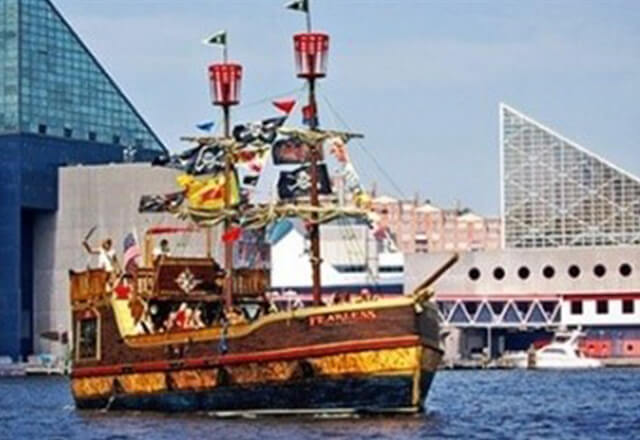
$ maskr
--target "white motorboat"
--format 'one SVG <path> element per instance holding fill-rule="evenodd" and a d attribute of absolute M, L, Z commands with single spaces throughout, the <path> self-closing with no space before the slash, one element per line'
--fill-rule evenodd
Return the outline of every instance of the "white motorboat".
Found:
<path fill-rule="evenodd" d="M 40 354 L 36 355 L 31 355 L 27 357 L 27 362 L 22 364 L 26 375 L 66 375 L 68 369 L 64 360 L 49 354 Z"/>
<path fill-rule="evenodd" d="M 579 339 L 584 335 L 578 330 L 574 330 L 570 332 L 557 332 L 550 343 L 536 350 L 532 349 L 527 352 L 523 351 L 515 352 L 506 352 L 499 361 L 499 365 L 503 367 L 522 368 L 551 369 L 573 369 L 594 368 L 603 367 L 602 362 L 597 359 L 585 356 L 579 349 Z"/>

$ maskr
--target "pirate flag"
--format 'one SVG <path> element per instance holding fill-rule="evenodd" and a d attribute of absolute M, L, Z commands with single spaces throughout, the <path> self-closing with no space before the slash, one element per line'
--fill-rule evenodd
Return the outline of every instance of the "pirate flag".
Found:
<path fill-rule="evenodd" d="M 222 159 L 222 149 L 217 145 L 201 145 L 186 150 L 181 153 L 172 155 L 161 155 L 153 160 L 152 165 L 176 169 L 192 175 L 213 174 L 218 172 L 223 168 Z"/>
<path fill-rule="evenodd" d="M 282 126 L 286 120 L 288 116 L 281 116 L 279 117 L 274 117 L 255 122 L 237 125 L 233 129 L 233 136 L 236 141 L 245 144 L 249 144 L 257 142 L 266 143 L 272 143 L 276 138 L 278 128 Z"/>
<path fill-rule="evenodd" d="M 281 171 L 277 184 L 279 199 L 289 199 L 308 195 L 311 188 L 310 166 L 303 166 L 291 171 Z M 325 164 L 317 164 L 318 178 L 318 190 L 319 194 L 331 194 L 331 185 L 329 175 Z"/>
<path fill-rule="evenodd" d="M 183 202 L 185 198 L 185 193 L 182 191 L 161 195 L 142 195 L 139 203 L 138 212 L 143 213 L 153 213 L 170 212 L 176 210 Z"/>

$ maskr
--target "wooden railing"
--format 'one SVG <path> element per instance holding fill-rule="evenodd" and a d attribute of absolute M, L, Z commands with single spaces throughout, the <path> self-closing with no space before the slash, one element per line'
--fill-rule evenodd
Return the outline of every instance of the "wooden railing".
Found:
<path fill-rule="evenodd" d="M 69 271 L 70 281 L 70 289 L 71 301 L 74 303 L 79 302 L 98 301 L 108 295 L 107 283 L 109 276 L 107 272 L 101 269 L 89 269 L 82 272 Z"/>
<path fill-rule="evenodd" d="M 177 258 L 173 257 L 160 260 L 157 266 L 150 268 L 138 268 L 135 285 L 138 293 L 145 297 L 197 295 L 220 295 L 223 283 L 224 273 L 211 258 Z M 260 296 L 268 289 L 269 279 L 269 271 L 261 269 L 236 269 L 233 273 L 233 291 L 236 296 Z M 191 292 L 183 290 L 178 280 L 183 274 L 188 274 L 198 281 Z"/>
<path fill-rule="evenodd" d="M 204 295 L 208 296 L 221 294 L 221 287 L 223 283 L 224 274 L 211 259 L 179 258 L 168 258 L 159 262 L 157 266 L 147 268 L 143 267 L 138 269 L 131 284 L 132 293 L 148 299 L 156 297 L 171 297 L 182 298 L 190 296 Z M 108 286 L 109 274 L 101 269 L 88 269 L 87 271 L 79 272 L 70 271 L 70 294 L 72 303 L 94 301 L 102 299 L 110 294 L 111 290 Z M 233 289 L 235 297 L 260 296 L 268 289 L 269 281 L 269 271 L 261 269 L 236 269 L 233 273 Z M 185 284 L 180 282 L 180 277 L 191 277 L 195 280 L 192 289 L 184 289 Z"/>
<path fill-rule="evenodd" d="M 237 269 L 234 271 L 233 284 L 233 291 L 236 296 L 260 296 L 268 289 L 269 283 L 269 271 L 261 269 Z"/>

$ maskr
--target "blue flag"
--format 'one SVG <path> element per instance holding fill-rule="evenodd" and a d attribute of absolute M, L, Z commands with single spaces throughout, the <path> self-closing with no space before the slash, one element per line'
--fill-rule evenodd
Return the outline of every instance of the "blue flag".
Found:
<path fill-rule="evenodd" d="M 215 124 L 213 121 L 205 121 L 195 125 L 199 130 L 210 132 L 213 128 Z"/>

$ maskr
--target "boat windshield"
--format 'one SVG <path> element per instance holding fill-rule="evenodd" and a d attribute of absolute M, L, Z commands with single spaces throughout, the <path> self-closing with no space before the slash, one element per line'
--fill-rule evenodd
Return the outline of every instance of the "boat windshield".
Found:
<path fill-rule="evenodd" d="M 566 355 L 566 351 L 564 349 L 558 348 L 547 348 L 542 351 L 543 353 L 552 354 L 557 354 Z"/>

